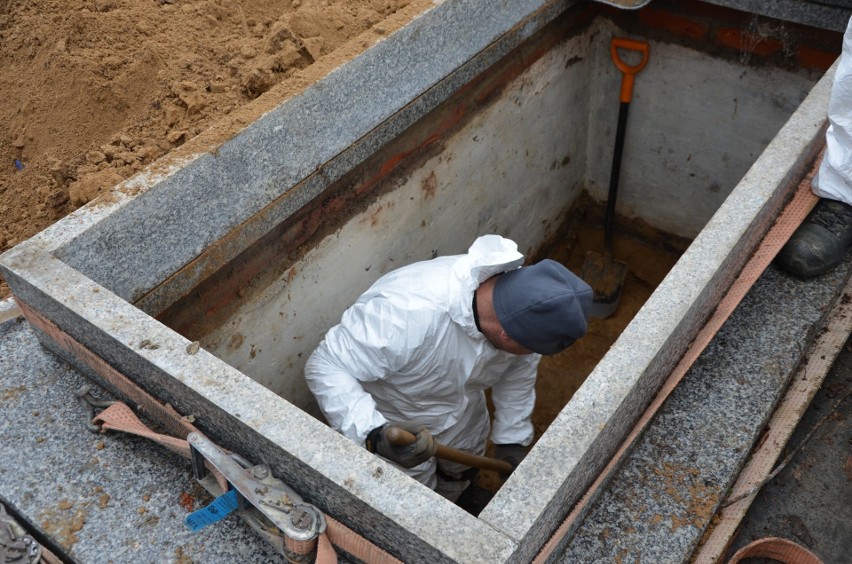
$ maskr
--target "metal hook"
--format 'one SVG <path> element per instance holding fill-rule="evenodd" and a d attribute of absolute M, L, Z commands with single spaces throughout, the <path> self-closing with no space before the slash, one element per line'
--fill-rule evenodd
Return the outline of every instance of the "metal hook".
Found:
<path fill-rule="evenodd" d="M 91 433 L 99 434 L 103 426 L 93 423 L 95 416 L 95 408 L 103 409 L 115 403 L 114 400 L 99 399 L 92 395 L 92 387 L 86 384 L 76 391 L 74 394 L 81 406 L 86 409 L 89 416 L 86 422 L 86 427 Z"/>

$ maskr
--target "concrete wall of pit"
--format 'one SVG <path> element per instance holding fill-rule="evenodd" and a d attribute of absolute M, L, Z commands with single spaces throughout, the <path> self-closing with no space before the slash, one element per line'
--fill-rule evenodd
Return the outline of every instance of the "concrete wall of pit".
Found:
<path fill-rule="evenodd" d="M 480 233 L 499 233 L 515 241 L 530 256 L 555 234 L 583 189 L 599 200 L 605 200 L 615 132 L 620 74 L 610 60 L 609 38 L 628 34 L 605 19 L 563 18 L 492 67 L 334 186 L 181 303 L 170 308 L 160 319 L 298 407 L 318 415 L 302 377 L 304 363 L 327 329 L 338 321 L 343 310 L 379 276 L 397 267 L 437 255 L 462 253 Z M 625 219 L 639 219 L 676 237 L 694 238 L 814 84 L 810 73 L 738 64 L 677 45 L 651 41 L 651 61 L 637 81 L 626 141 L 618 210 Z"/>

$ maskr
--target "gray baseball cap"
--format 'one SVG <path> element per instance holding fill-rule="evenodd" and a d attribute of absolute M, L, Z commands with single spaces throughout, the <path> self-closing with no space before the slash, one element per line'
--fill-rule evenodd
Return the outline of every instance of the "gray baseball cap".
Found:
<path fill-rule="evenodd" d="M 593 296 L 593 292 L 590 286 L 560 263 L 546 258 L 541 262 L 504 273 L 497 278 L 493 293 L 493 303 L 497 317 L 506 333 L 517 342 L 526 348 L 540 354 L 551 355 L 565 349 L 586 333 Z"/>

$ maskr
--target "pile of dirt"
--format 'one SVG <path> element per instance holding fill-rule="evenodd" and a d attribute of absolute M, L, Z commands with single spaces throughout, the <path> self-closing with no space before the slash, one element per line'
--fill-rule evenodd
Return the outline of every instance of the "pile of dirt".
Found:
<path fill-rule="evenodd" d="M 339 48 L 368 30 L 379 36 L 393 30 L 382 23 L 416 0 L 38 0 L 28 2 L 0 1 L 0 124 L 0 217 L 0 253 L 25 240 L 205 130 L 218 121 L 241 110 L 273 88 L 320 60 L 351 57 L 352 51 Z M 0 298 L 8 296 L 8 287 L 0 281 Z"/>

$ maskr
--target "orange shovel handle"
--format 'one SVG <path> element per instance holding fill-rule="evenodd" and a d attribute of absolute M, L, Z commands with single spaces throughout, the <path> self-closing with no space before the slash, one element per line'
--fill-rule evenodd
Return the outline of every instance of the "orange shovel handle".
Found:
<path fill-rule="evenodd" d="M 629 103 L 632 98 L 632 94 L 635 77 L 647 64 L 649 57 L 649 44 L 646 42 L 624 38 L 613 38 L 611 42 L 611 56 L 614 63 L 619 70 L 623 73 L 621 86 L 620 101 L 624 103 Z M 625 61 L 621 59 L 618 49 L 624 49 L 642 53 L 642 58 L 640 62 L 634 66 L 628 65 Z"/>

